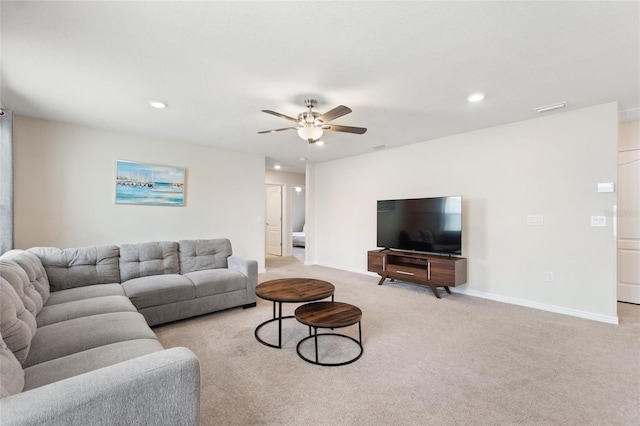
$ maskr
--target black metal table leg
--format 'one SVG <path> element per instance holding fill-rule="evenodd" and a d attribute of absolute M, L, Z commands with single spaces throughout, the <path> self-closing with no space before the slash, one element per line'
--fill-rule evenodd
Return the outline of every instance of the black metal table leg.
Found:
<path fill-rule="evenodd" d="M 279 310 L 278 308 L 279 314 L 279 318 L 278 316 L 279 323 L 278 342 L 278 348 L 282 348 L 282 302 L 278 302 L 279 304 Z"/>
<path fill-rule="evenodd" d="M 315 342 L 315 358 L 317 364 L 318 362 L 318 349 L 317 332 L 317 327 L 315 327 L 314 330 L 315 330 L 314 334 Z"/>
<path fill-rule="evenodd" d="M 273 312 L 272 319 L 265 321 L 256 327 L 254 334 L 257 340 L 261 343 L 269 347 L 281 349 L 282 347 L 282 319 L 293 318 L 295 317 L 293 315 L 289 316 L 282 316 L 282 302 L 277 302 L 273 301 Z M 259 330 L 264 326 L 270 323 L 277 321 L 278 323 L 278 345 L 269 343 L 260 338 L 258 334 Z M 276 307 L 276 302 L 278 306 Z"/>

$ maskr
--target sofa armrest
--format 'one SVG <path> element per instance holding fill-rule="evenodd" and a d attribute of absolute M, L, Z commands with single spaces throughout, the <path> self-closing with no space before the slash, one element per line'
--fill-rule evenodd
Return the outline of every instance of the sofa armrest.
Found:
<path fill-rule="evenodd" d="M 227 264 L 229 269 L 240 272 L 246 276 L 247 276 L 249 288 L 255 295 L 255 288 L 258 283 L 258 269 L 256 260 L 248 260 L 232 255 L 227 258 Z"/>
<path fill-rule="evenodd" d="M 188 349 L 180 347 L 160 351 L 53 383 L 1 399 L 0 404 L 1 425 L 122 425 L 143 424 L 166 425 L 198 425 L 200 414 L 200 370 L 198 358 Z"/>

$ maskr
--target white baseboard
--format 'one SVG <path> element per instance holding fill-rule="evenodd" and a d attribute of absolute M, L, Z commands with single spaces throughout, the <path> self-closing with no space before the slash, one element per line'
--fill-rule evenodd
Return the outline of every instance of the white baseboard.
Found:
<path fill-rule="evenodd" d="M 541 310 L 556 313 L 612 324 L 619 324 L 618 316 L 608 316 L 579 310 L 540 303 L 527 300 L 472 290 L 450 287 L 451 291 L 457 293 L 502 302 Z"/>
<path fill-rule="evenodd" d="M 457 293 L 496 301 L 521 306 L 582 318 L 610 324 L 619 324 L 618 316 L 612 316 L 597 314 L 580 310 L 535 302 L 527 300 L 472 290 L 464 289 L 457 287 L 450 287 L 451 291 Z M 358 269 L 325 264 L 317 264 L 320 266 L 362 274 L 379 277 L 379 275 L 375 273 Z M 309 264 L 305 262 L 305 265 Z"/>
<path fill-rule="evenodd" d="M 314 265 L 321 266 L 333 269 L 345 271 L 354 273 L 367 275 L 374 276 L 380 276 L 377 274 L 372 272 L 364 271 L 360 269 L 356 268 L 349 268 L 347 267 L 328 264 L 313 263 L 309 263 L 309 264 L 305 262 L 305 265 Z"/>

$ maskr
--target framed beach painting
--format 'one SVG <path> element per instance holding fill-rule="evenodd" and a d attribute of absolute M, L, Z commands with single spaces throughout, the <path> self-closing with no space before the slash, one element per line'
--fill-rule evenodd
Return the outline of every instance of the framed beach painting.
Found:
<path fill-rule="evenodd" d="M 156 165 L 130 161 L 116 160 L 115 203 L 120 204 L 161 205 L 172 206 L 184 206 L 185 196 L 185 168 L 168 166 Z"/>

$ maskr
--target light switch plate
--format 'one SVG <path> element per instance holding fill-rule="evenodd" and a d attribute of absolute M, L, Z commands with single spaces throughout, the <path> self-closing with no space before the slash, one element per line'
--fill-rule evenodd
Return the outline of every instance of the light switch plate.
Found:
<path fill-rule="evenodd" d="M 594 227 L 606 227 L 606 216 L 591 216 L 591 226 Z"/>
<path fill-rule="evenodd" d="M 529 225 L 539 226 L 544 224 L 544 217 L 541 215 L 528 215 L 526 219 L 526 224 Z"/>
<path fill-rule="evenodd" d="M 601 193 L 610 193 L 615 192 L 615 185 L 612 181 L 608 183 L 598 183 L 598 192 Z"/>

